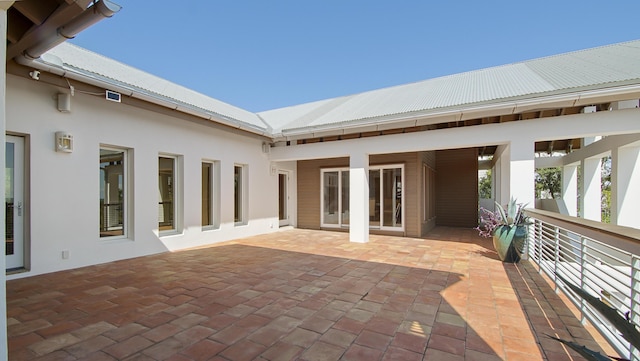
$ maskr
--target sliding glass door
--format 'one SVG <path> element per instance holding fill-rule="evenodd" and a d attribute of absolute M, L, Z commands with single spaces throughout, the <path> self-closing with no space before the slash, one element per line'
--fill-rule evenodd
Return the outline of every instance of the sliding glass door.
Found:
<path fill-rule="evenodd" d="M 403 175 L 404 167 L 400 165 L 392 165 L 388 166 L 371 166 L 369 173 L 369 224 L 372 229 L 397 230 L 403 230 Z M 350 218 L 349 199 L 349 169 L 326 169 L 321 172 L 322 191 L 321 216 L 321 226 L 331 228 L 348 227 Z"/>

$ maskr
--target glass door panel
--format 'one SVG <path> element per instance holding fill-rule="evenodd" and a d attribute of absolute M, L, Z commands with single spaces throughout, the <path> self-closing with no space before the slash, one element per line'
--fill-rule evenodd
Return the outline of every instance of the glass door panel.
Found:
<path fill-rule="evenodd" d="M 24 267 L 24 215 L 25 211 L 24 198 L 24 139 L 20 137 L 10 136 L 6 136 L 5 152 L 5 208 L 6 212 L 5 217 L 5 243 L 6 265 L 6 269 L 15 269 Z"/>
<path fill-rule="evenodd" d="M 342 171 L 341 182 L 341 205 L 342 209 L 341 216 L 341 225 L 349 225 L 349 189 L 350 183 L 349 185 L 350 180 L 349 171 Z"/>
<path fill-rule="evenodd" d="M 381 215 L 381 208 L 380 185 L 380 169 L 374 170 L 369 170 L 369 225 L 372 227 L 380 227 Z"/>
<path fill-rule="evenodd" d="M 338 171 L 323 172 L 323 218 L 322 223 L 326 224 L 339 225 L 339 214 L 338 210 L 339 202 L 339 182 Z"/>
<path fill-rule="evenodd" d="M 383 215 L 383 225 L 386 227 L 397 227 L 402 225 L 401 208 L 402 176 L 401 168 L 396 168 L 392 169 L 383 169 L 383 206 L 384 210 Z"/>

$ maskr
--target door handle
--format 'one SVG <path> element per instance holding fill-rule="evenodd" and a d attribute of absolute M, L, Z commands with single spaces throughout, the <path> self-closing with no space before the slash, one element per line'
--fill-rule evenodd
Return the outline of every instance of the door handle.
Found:
<path fill-rule="evenodd" d="M 22 216 L 22 203 L 20 200 L 17 205 L 18 216 Z"/>

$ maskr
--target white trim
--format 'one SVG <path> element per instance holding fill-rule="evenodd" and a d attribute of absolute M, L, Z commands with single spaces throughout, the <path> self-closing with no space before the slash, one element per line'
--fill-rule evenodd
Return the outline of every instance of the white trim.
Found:
<path fill-rule="evenodd" d="M 131 213 L 133 197 L 131 195 L 133 187 L 133 182 L 130 178 L 132 173 L 130 170 L 130 149 L 124 147 L 120 147 L 102 144 L 99 145 L 99 150 L 105 150 L 122 152 L 123 154 L 123 192 L 123 234 L 115 236 L 107 236 L 103 237 L 99 235 L 100 241 L 112 241 L 126 239 L 131 239 L 129 237 L 132 233 L 128 227 L 135 222 L 130 218 L 134 215 L 132 211 Z"/>
<path fill-rule="evenodd" d="M 277 170 L 276 174 L 278 178 L 278 219 L 280 227 L 287 226 L 291 224 L 291 211 L 290 198 L 291 200 L 290 193 L 290 172 L 285 170 Z M 285 204 L 285 219 L 280 219 L 280 208 L 279 210 L 280 202 L 280 183 L 279 185 L 280 179 L 280 175 L 285 175 L 285 194 L 286 198 L 284 202 Z"/>
<path fill-rule="evenodd" d="M 240 220 L 238 221 L 235 220 L 236 193 L 236 188 L 234 183 L 233 197 L 234 201 L 233 205 L 234 209 L 233 213 L 234 217 L 234 226 L 244 226 L 248 224 L 248 201 L 249 197 L 248 190 L 248 165 L 235 163 L 234 166 L 234 181 L 235 183 L 235 169 L 240 167 L 241 171 L 240 178 L 241 182 L 240 187 Z"/>

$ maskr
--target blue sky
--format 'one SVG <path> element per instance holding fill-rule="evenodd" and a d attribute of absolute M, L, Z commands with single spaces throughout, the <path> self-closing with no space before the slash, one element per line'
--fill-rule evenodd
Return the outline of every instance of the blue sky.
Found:
<path fill-rule="evenodd" d="M 468 71 L 640 38 L 637 0 L 609 1 L 451 1 L 403 0 L 389 1 L 367 0 L 226 0 L 175 1 L 113 0 L 124 8 L 112 18 L 103 20 L 70 41 L 75 44 L 239 107 L 255 112 L 288 106 Z"/>

